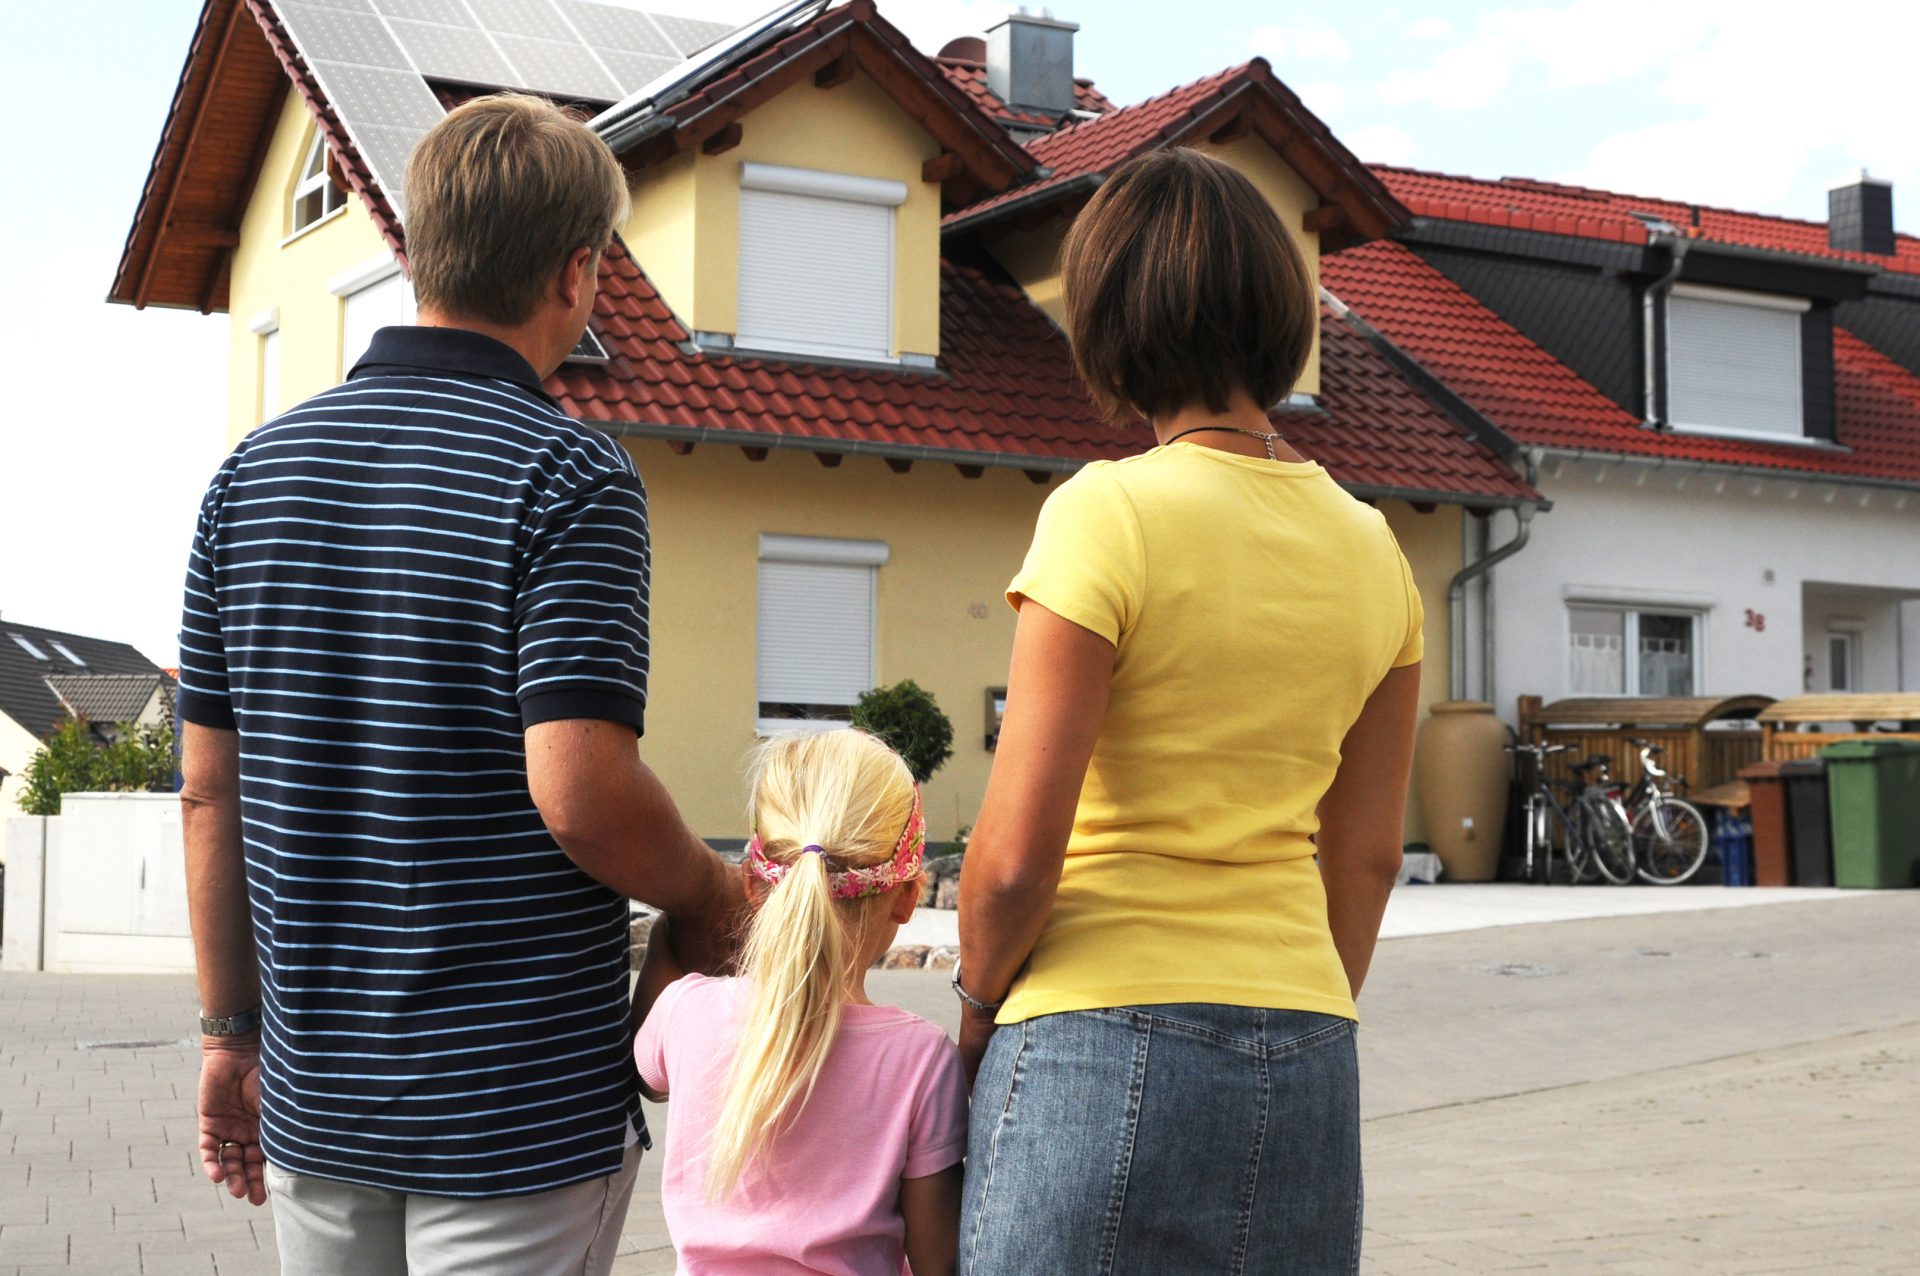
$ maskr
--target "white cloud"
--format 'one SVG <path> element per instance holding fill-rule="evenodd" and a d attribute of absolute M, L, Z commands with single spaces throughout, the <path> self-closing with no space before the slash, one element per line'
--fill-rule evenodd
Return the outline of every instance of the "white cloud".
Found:
<path fill-rule="evenodd" d="M 0 506 L 0 608 L 9 619 L 128 641 L 161 664 L 173 664 L 186 557 L 199 500 L 225 449 L 227 319 L 159 310 L 140 312 L 99 301 L 120 253 L 118 244 L 89 244 L 59 249 L 33 268 L 0 316 L 0 343 L 21 370 L 10 388 L 6 497 Z"/>
<path fill-rule="evenodd" d="M 1309 110 L 1324 119 L 1342 112 L 1350 102 L 1350 93 L 1347 87 L 1340 83 L 1328 81 L 1319 81 L 1313 83 L 1289 85 Z"/>
<path fill-rule="evenodd" d="M 1406 34 L 1409 38 L 1425 41 L 1443 39 L 1452 33 L 1451 24 L 1444 18 L 1430 17 L 1416 20 L 1406 29 Z"/>
<path fill-rule="evenodd" d="M 1487 106 L 1508 86 L 1513 74 L 1513 61 L 1509 51 L 1488 41 L 1459 45 L 1441 52 L 1426 68 L 1393 73 L 1381 81 L 1378 87 L 1381 98 L 1390 105 L 1431 105 L 1461 110 L 1472 110 Z"/>
<path fill-rule="evenodd" d="M 1277 61 L 1297 62 L 1308 61 L 1345 62 L 1351 57 L 1351 51 L 1344 35 L 1336 28 L 1322 24 L 1292 26 L 1280 24 L 1268 24 L 1256 28 L 1251 39 L 1255 51 Z"/>
<path fill-rule="evenodd" d="M 1346 130 L 1340 134 L 1340 140 L 1363 162 L 1374 164 L 1407 165 L 1413 162 L 1416 150 L 1415 143 L 1410 135 L 1396 126 L 1383 124 Z"/>

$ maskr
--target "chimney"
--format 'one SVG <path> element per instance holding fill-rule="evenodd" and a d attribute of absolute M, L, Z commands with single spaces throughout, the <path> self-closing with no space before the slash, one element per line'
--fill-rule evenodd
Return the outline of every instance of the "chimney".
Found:
<path fill-rule="evenodd" d="M 1892 187 L 1889 181 L 1869 177 L 1863 169 L 1857 182 L 1829 189 L 1829 245 L 1833 249 L 1867 254 L 1892 255 L 1896 249 L 1892 210 Z"/>
<path fill-rule="evenodd" d="M 1012 105 L 1062 115 L 1074 108 L 1073 37 L 1078 25 L 1057 20 L 1044 10 L 1036 16 L 1023 7 L 986 33 L 987 84 L 998 97 Z"/>

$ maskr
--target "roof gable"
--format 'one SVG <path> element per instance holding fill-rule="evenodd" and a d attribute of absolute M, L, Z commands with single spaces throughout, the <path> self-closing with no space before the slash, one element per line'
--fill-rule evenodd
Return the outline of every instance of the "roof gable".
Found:
<path fill-rule="evenodd" d="M 48 678 L 109 674 L 135 674 L 160 679 L 162 671 L 129 644 L 0 620 L 0 711 L 34 735 L 42 737 L 69 716 L 48 682 Z M 39 659 L 14 640 L 14 634 L 23 637 L 47 658 Z M 60 647 L 80 658 L 80 664 L 66 658 Z"/>
<path fill-rule="evenodd" d="M 1027 148 L 1048 173 L 1036 181 L 958 211 L 947 219 L 948 230 L 972 227 L 1062 199 L 1085 197 L 1126 160 L 1151 151 L 1208 140 L 1223 140 L 1252 131 L 1261 137 L 1324 201 L 1314 225 L 1328 251 L 1387 234 L 1405 220 L 1406 211 L 1371 172 L 1359 162 L 1272 72 L 1265 59 L 1257 59 L 1141 102 L 1062 129 L 1032 142 Z"/>

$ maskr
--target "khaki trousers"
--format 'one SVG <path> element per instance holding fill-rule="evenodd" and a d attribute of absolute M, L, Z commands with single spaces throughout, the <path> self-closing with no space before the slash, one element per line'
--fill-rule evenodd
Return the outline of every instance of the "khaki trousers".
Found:
<path fill-rule="evenodd" d="M 465 1199 L 410 1194 L 266 1168 L 283 1276 L 607 1276 L 612 1266 L 634 1184 L 640 1148 L 628 1147 L 621 1169 L 614 1174 L 542 1193 L 513 1197 Z"/>

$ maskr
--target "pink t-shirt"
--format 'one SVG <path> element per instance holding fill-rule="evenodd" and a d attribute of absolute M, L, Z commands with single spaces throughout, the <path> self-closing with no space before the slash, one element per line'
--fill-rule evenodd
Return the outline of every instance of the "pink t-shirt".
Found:
<path fill-rule="evenodd" d="M 849 1005 L 811 1097 L 727 1198 L 709 1203 L 705 1190 L 706 1158 L 750 989 L 742 980 L 688 975 L 663 991 L 635 1042 L 639 1072 L 649 1087 L 671 1098 L 662 1185 L 663 1208 L 683 1276 L 815 1273 L 833 1276 L 896 1276 L 904 1267 L 904 1223 L 898 1207 L 900 1179 L 933 1175 L 962 1161 L 966 1149 L 967 1093 L 958 1049 L 942 1029 L 896 1007 Z"/>

